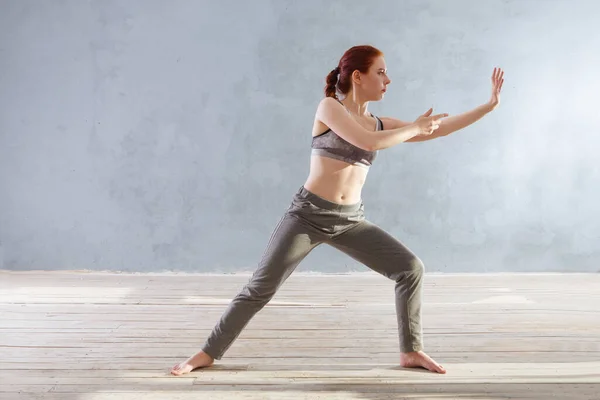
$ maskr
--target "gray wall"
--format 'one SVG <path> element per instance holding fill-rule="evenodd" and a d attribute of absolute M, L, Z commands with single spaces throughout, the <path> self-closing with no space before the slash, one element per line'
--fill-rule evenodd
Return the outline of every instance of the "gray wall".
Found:
<path fill-rule="evenodd" d="M 446 138 L 418 144 L 404 144 L 381 152 L 364 189 L 367 217 L 402 240 L 424 260 L 428 271 L 598 271 L 600 267 L 598 162 L 593 159 L 600 143 L 600 119 L 598 111 L 600 30 L 596 26 L 600 5 L 595 1 L 456 0 L 366 1 L 64 1 L 0 0 L 0 267 L 12 270 L 51 269 L 217 272 L 252 271 L 274 227 L 308 174 L 311 124 L 327 72 L 335 67 L 344 50 L 355 44 L 371 43 L 384 51 L 393 83 L 384 101 L 369 106 L 374 113 L 412 120 L 433 105 L 435 111 L 457 114 L 489 100 L 491 69 L 499 64 L 507 72 L 501 107 L 478 123 Z M 345 272 L 367 268 L 323 245 L 305 258 L 298 271 Z"/>

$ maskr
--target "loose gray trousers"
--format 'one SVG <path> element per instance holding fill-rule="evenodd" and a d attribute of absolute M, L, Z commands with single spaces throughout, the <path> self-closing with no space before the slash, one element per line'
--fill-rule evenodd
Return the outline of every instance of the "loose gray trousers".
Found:
<path fill-rule="evenodd" d="M 420 351 L 423 347 L 421 318 L 422 284 L 424 266 L 420 259 L 398 240 L 365 218 L 363 201 L 349 205 L 336 204 L 318 196 L 301 186 L 291 204 L 273 231 L 257 269 L 249 281 L 231 302 L 206 340 L 202 350 L 215 359 L 221 358 L 255 314 L 267 304 L 298 265 L 314 248 L 323 243 L 330 245 L 375 271 L 395 281 L 395 301 L 399 334 L 400 352 Z"/>

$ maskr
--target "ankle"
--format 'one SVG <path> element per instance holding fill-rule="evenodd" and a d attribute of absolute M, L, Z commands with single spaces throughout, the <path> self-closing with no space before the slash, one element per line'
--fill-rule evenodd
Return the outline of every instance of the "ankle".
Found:
<path fill-rule="evenodd" d="M 406 348 L 401 350 L 400 354 L 407 355 L 414 355 L 416 354 L 423 353 L 423 351 L 422 347 L 418 346 L 415 346 L 411 348 Z"/>
<path fill-rule="evenodd" d="M 215 360 L 214 357 L 210 356 L 209 354 L 202 350 L 199 353 L 200 356 L 201 354 L 201 357 L 212 362 Z"/>

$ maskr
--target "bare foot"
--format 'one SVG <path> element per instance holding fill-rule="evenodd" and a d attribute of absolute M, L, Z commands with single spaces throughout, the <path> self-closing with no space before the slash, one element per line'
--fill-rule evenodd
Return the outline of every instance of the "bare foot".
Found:
<path fill-rule="evenodd" d="M 444 374 L 446 373 L 446 370 L 422 351 L 416 351 L 418 352 L 401 353 L 400 360 L 400 365 L 405 368 L 410 368 L 421 367 L 433 372 Z"/>
<path fill-rule="evenodd" d="M 180 376 L 188 373 L 195 369 L 203 367 L 207 367 L 213 365 L 214 359 L 207 354 L 201 351 L 189 358 L 185 361 L 173 367 L 170 372 L 173 375 Z"/>

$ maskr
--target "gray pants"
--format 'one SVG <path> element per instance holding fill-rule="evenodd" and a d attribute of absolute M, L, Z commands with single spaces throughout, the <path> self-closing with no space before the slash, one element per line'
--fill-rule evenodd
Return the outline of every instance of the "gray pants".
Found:
<path fill-rule="evenodd" d="M 265 306 L 302 260 L 318 245 L 326 243 L 341 251 L 375 271 L 395 281 L 395 301 L 401 353 L 422 350 L 421 308 L 423 267 L 421 260 L 400 242 L 382 229 L 365 219 L 363 201 L 350 205 L 336 204 L 318 196 L 301 187 L 294 197 L 290 206 L 274 230 L 258 267 L 249 281 L 232 301 L 208 337 L 202 350 L 215 359 L 220 359 L 255 314 Z"/>

